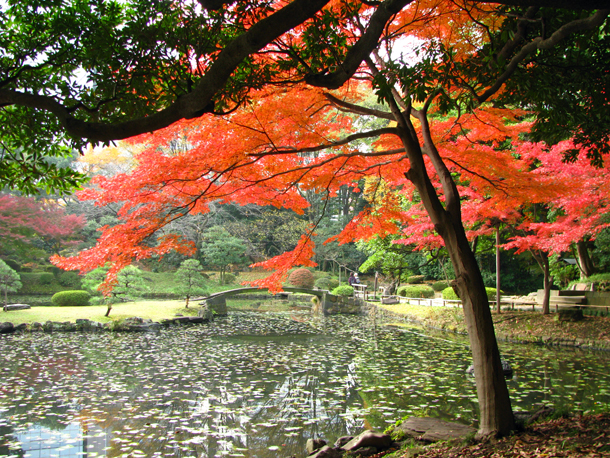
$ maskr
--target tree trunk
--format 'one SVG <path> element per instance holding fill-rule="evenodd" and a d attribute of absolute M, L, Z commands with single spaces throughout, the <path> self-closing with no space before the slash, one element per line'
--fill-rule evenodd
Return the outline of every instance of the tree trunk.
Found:
<path fill-rule="evenodd" d="M 506 381 L 504 377 L 489 304 L 480 270 L 466 236 L 461 217 L 460 196 L 452 177 L 434 145 L 425 113 L 419 112 L 418 118 L 422 125 L 425 153 L 430 159 L 439 177 L 445 199 L 443 205 L 427 173 L 422 150 L 415 130 L 409 119 L 404 116 L 396 104 L 389 103 L 397 120 L 400 136 L 410 161 L 410 168 L 405 175 L 416 186 L 424 206 L 434 225 L 435 229 L 442 238 L 455 270 L 456 278 L 453 284 L 462 302 L 471 347 L 480 413 L 478 436 L 499 435 L 507 435 L 513 430 L 515 425 Z"/>
<path fill-rule="evenodd" d="M 186 308 L 188 308 L 189 302 L 189 298 L 190 298 L 188 294 L 186 297 L 185 309 Z"/>
<path fill-rule="evenodd" d="M 501 313 L 501 293 L 500 270 L 500 249 L 499 247 L 500 243 L 500 239 L 499 226 L 496 229 L 496 240 L 495 244 L 496 252 L 496 309 L 497 313 Z"/>
<path fill-rule="evenodd" d="M 532 252 L 532 254 L 539 265 L 543 273 L 543 284 L 544 292 L 542 304 L 542 314 L 547 316 L 550 312 L 550 294 L 552 283 L 552 278 L 550 274 L 550 266 L 548 257 L 548 253 L 538 252 Z"/>
<path fill-rule="evenodd" d="M 579 278 L 584 279 L 594 274 L 595 272 L 595 267 L 591 259 L 587 246 L 587 242 L 581 240 L 576 243 L 576 249 L 577 253 L 578 265 L 581 274 Z"/>
<path fill-rule="evenodd" d="M 109 316 L 112 309 L 112 305 L 110 303 L 107 307 L 107 311 L 105 315 L 105 317 L 108 317 Z"/>
<path fill-rule="evenodd" d="M 508 435 L 514 428 L 514 419 L 508 390 L 502 368 L 499 350 L 496 341 L 491 312 L 480 270 L 475 257 L 471 250 L 460 220 L 445 229 L 442 235 L 456 274 L 455 286 L 462 303 L 473 358 L 474 370 L 480 411 L 478 435 L 482 436 L 493 435 Z"/>

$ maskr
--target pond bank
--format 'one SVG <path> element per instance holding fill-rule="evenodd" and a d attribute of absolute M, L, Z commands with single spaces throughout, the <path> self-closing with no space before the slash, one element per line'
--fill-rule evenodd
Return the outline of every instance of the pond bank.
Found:
<path fill-rule="evenodd" d="M 492 313 L 497 340 L 518 343 L 529 343 L 543 345 L 573 347 L 585 349 L 610 351 L 610 317 L 586 316 L 580 321 L 557 321 L 555 314 L 543 315 L 539 312 L 523 311 L 504 311 L 500 314 Z M 387 321 L 394 318 L 400 321 L 406 321 L 417 324 L 425 328 L 467 335 L 462 309 L 458 307 L 435 307 L 404 304 L 392 304 L 390 305 L 377 305 L 377 309 Z"/>

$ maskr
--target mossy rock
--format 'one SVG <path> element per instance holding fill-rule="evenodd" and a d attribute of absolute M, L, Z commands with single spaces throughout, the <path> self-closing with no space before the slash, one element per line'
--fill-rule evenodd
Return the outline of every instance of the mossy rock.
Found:
<path fill-rule="evenodd" d="M 563 308 L 558 310 L 554 317 L 554 321 L 563 322 L 568 321 L 573 322 L 580 321 L 584 319 L 583 308 L 579 307 L 573 307 L 569 308 Z"/>

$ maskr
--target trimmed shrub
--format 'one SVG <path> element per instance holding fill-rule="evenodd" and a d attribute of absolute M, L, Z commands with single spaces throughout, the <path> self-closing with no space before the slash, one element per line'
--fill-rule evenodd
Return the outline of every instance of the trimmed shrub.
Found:
<path fill-rule="evenodd" d="M 421 298 L 430 298 L 434 297 L 434 291 L 431 286 L 425 285 L 405 285 L 398 288 L 397 294 L 402 297 Z"/>
<path fill-rule="evenodd" d="M 459 300 L 459 298 L 454 291 L 452 287 L 448 287 L 442 290 L 442 298 L 446 300 Z"/>
<path fill-rule="evenodd" d="M 293 271 L 290 275 L 288 280 L 290 284 L 298 288 L 312 289 L 314 285 L 314 278 L 313 273 L 309 270 L 305 268 L 300 268 Z"/>
<path fill-rule="evenodd" d="M 340 284 L 339 280 L 334 278 L 330 278 L 329 283 L 329 290 L 332 290 L 340 286 Z"/>
<path fill-rule="evenodd" d="M 80 290 L 72 290 L 70 291 L 65 291 L 59 292 L 53 295 L 51 302 L 56 306 L 85 306 L 89 305 L 90 294 L 88 292 Z"/>
<path fill-rule="evenodd" d="M 333 289 L 331 292 L 333 295 L 342 296 L 353 296 L 354 292 L 354 290 L 352 286 L 346 285 L 342 285 Z"/>
<path fill-rule="evenodd" d="M 407 283 L 412 284 L 420 284 L 424 282 L 425 276 L 423 275 L 416 275 L 414 276 L 409 276 L 407 279 Z"/>
<path fill-rule="evenodd" d="M 434 291 L 439 292 L 443 291 L 446 288 L 450 286 L 448 281 L 437 281 L 432 284 L 432 287 Z"/>
<path fill-rule="evenodd" d="M 459 300 L 459 298 L 454 292 L 452 287 L 448 287 L 442 291 L 442 295 L 443 299 L 448 300 Z M 486 293 L 489 300 L 491 300 L 495 299 L 496 293 L 496 288 L 488 287 L 486 287 Z"/>
<path fill-rule="evenodd" d="M 314 286 L 322 290 L 330 290 L 329 285 L 330 281 L 330 277 L 320 277 L 322 278 L 318 278 L 314 283 Z"/>
<path fill-rule="evenodd" d="M 82 287 L 81 281 L 81 277 L 75 272 L 63 272 L 58 276 L 58 281 L 61 286 L 75 288 L 73 289 L 78 289 Z"/>
<path fill-rule="evenodd" d="M 38 283 L 41 285 L 49 285 L 53 283 L 55 279 L 54 275 L 50 273 L 41 273 L 38 279 Z"/>

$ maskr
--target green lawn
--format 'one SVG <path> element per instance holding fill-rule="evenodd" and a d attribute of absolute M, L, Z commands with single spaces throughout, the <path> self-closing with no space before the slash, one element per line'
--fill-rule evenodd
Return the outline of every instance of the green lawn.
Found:
<path fill-rule="evenodd" d="M 189 309 L 184 309 L 184 300 L 172 300 L 168 301 L 143 301 L 114 304 L 109 317 L 105 317 L 107 309 L 106 305 L 75 307 L 56 307 L 52 306 L 42 307 L 34 307 L 30 309 L 6 312 L 0 311 L 0 322 L 11 322 L 15 324 L 51 321 L 62 322 L 73 322 L 77 319 L 87 319 L 103 323 L 135 316 L 156 321 L 167 318 L 171 318 L 178 314 L 186 315 L 195 314 L 198 307 L 196 303 L 191 303 Z"/>

